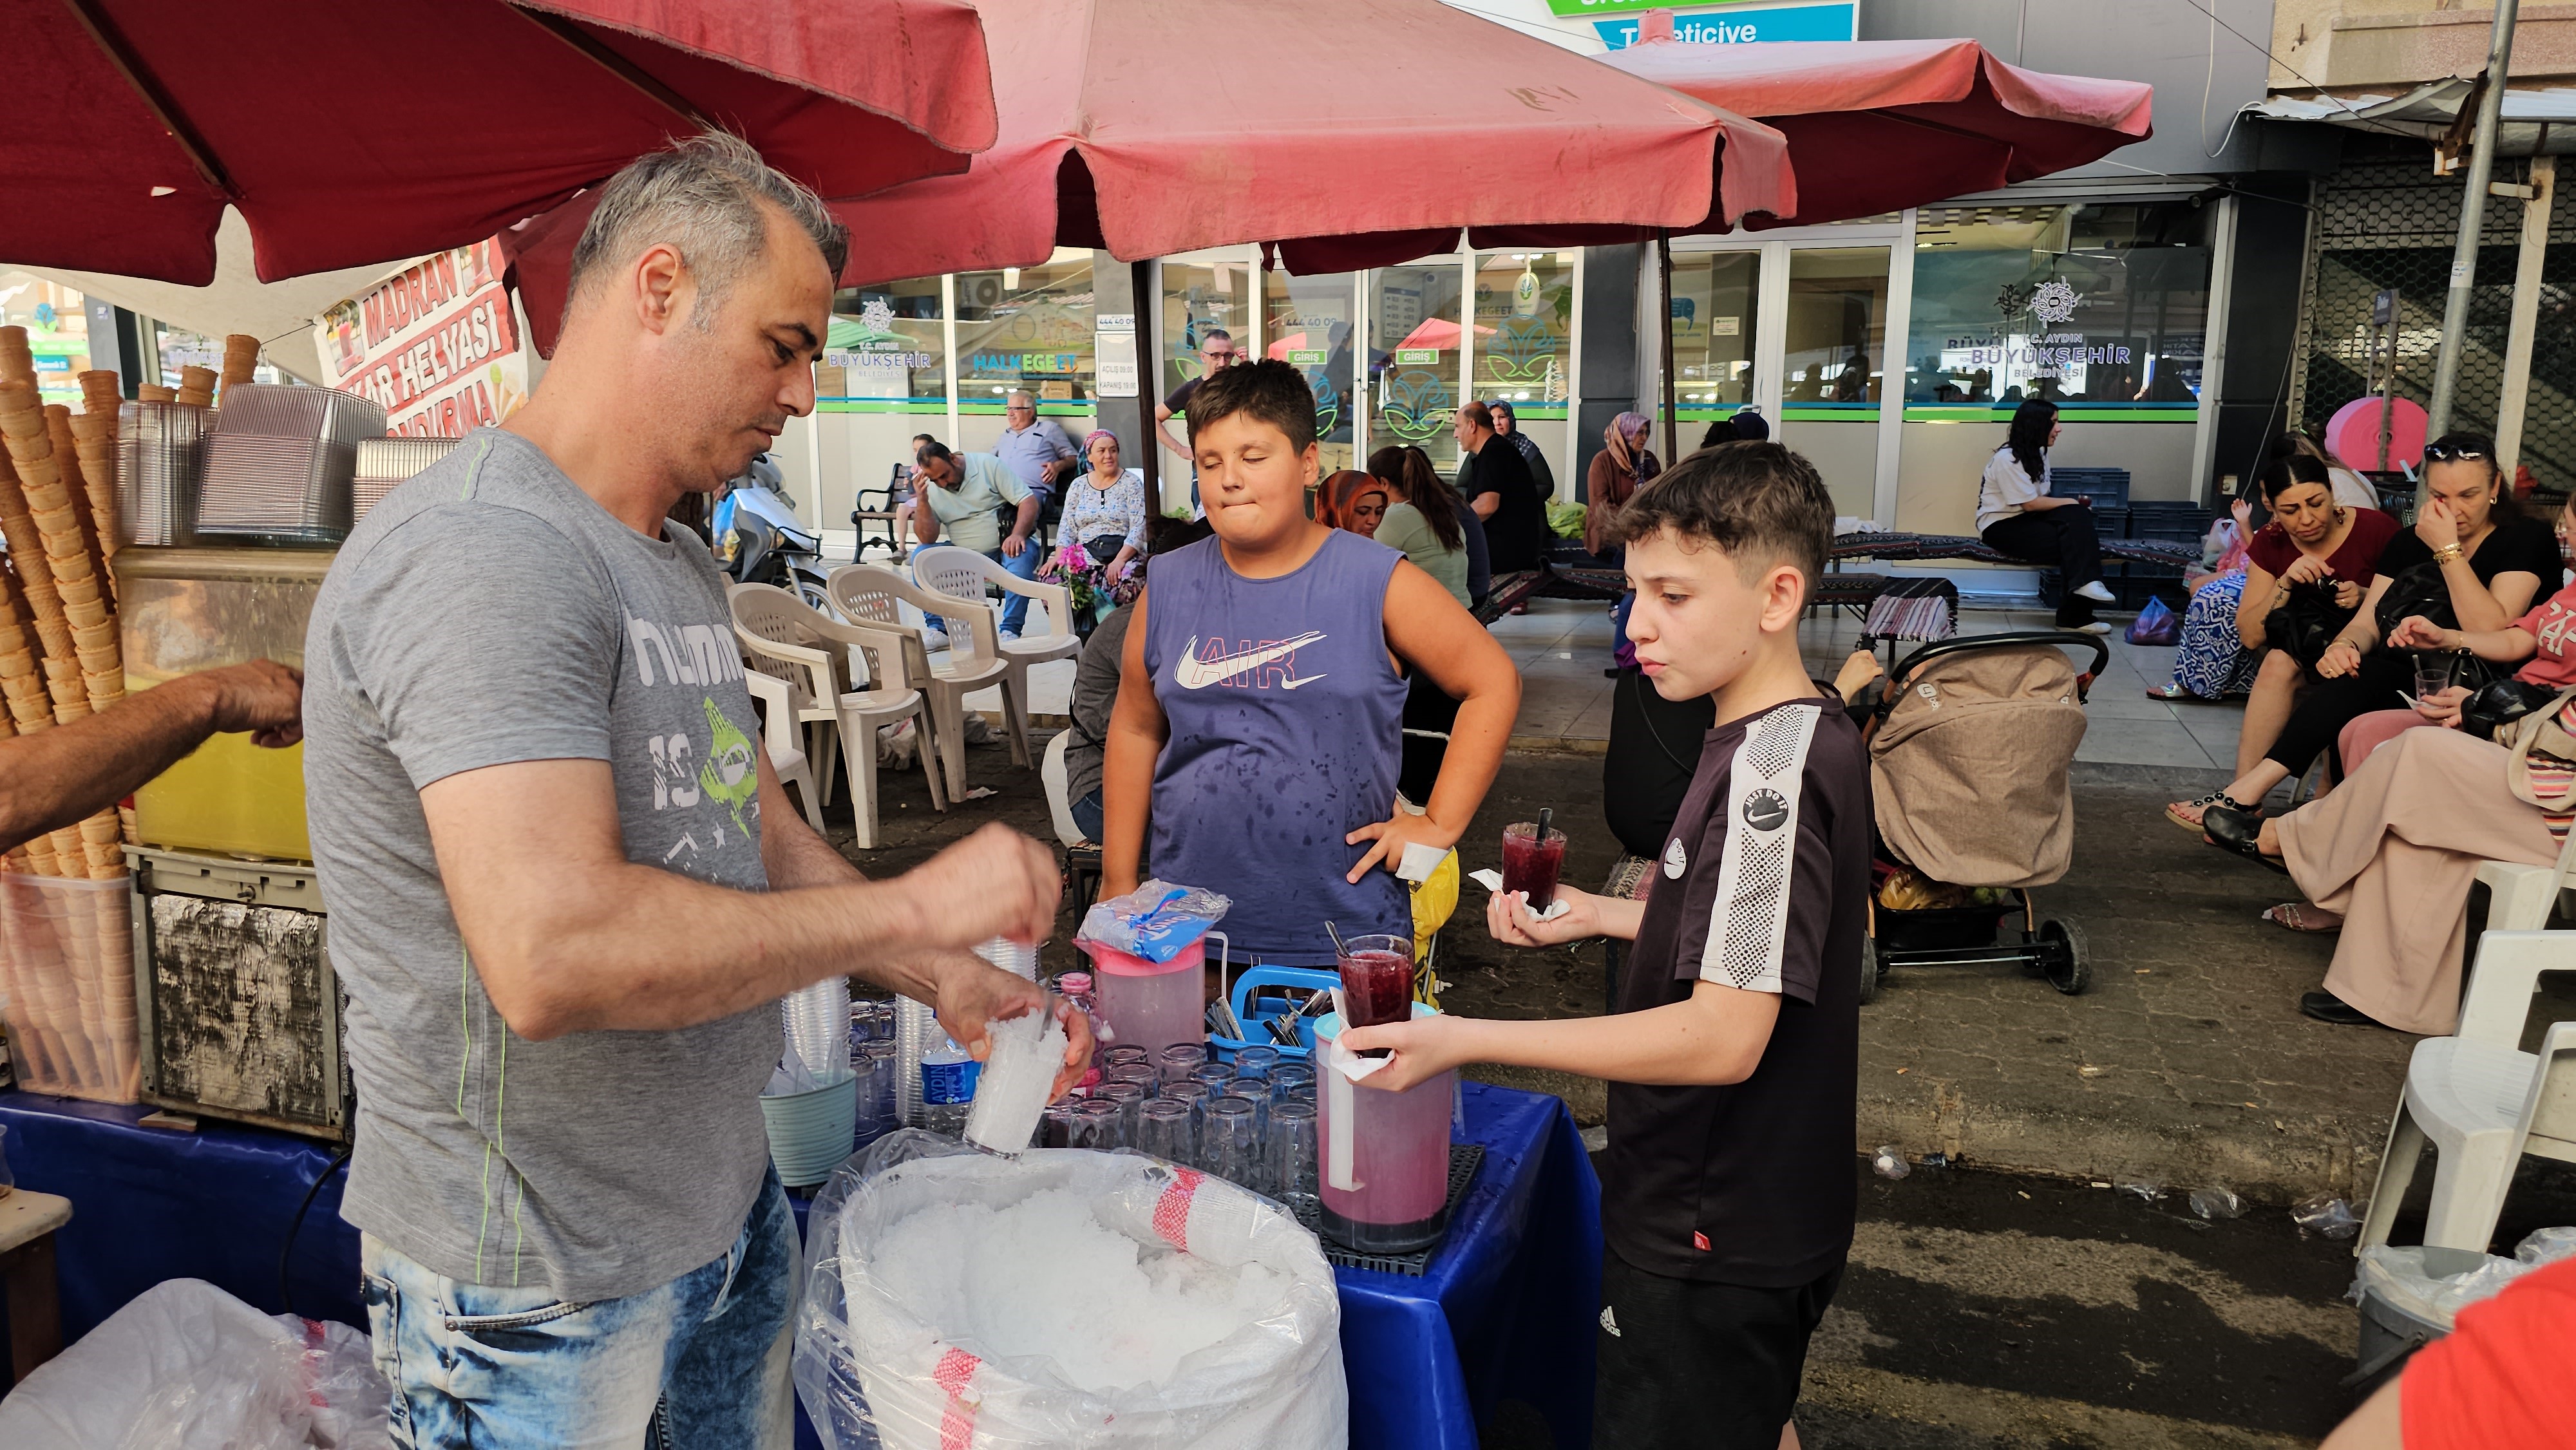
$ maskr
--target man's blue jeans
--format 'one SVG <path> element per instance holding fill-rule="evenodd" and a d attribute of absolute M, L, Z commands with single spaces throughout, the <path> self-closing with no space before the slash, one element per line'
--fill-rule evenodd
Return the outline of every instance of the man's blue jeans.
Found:
<path fill-rule="evenodd" d="M 1035 536 L 1025 541 L 1025 546 L 1018 557 L 1011 558 L 998 548 L 986 556 L 1002 564 L 1009 573 L 1023 580 L 1034 580 L 1038 568 L 1043 561 L 1041 547 Z M 1026 595 L 1008 594 L 999 627 L 1007 633 L 1016 634 L 1021 630 L 1031 601 Z"/>
<path fill-rule="evenodd" d="M 362 1239 L 362 1285 L 377 1368 L 392 1385 L 391 1438 L 406 1450 L 504 1447 L 508 1450 L 784 1450 L 793 1440 L 793 1396 L 789 1371 L 798 1244 L 790 1208 L 774 1173 L 769 1175 L 735 1244 L 719 1258 L 667 1284 L 625 1298 L 586 1304 L 561 1302 L 546 1287 L 512 1288 L 464 1284 L 436 1274 L 369 1235 Z"/>

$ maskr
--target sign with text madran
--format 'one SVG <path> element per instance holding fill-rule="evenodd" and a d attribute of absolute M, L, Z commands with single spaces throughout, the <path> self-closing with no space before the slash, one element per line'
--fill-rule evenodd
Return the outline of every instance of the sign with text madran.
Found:
<path fill-rule="evenodd" d="M 317 347 L 332 386 L 365 395 L 385 407 L 390 434 L 410 436 L 460 436 L 473 428 L 501 423 L 527 398 L 526 342 L 515 323 L 497 244 L 486 241 L 433 255 L 326 311 L 316 322 Z"/>

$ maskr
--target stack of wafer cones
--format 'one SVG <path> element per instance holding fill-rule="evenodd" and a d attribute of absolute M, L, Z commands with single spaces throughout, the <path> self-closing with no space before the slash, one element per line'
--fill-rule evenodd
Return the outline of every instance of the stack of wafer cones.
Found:
<path fill-rule="evenodd" d="M 167 386 L 150 384 L 139 385 L 137 392 L 137 400 L 142 402 L 171 403 L 179 401 L 177 391 Z"/>
<path fill-rule="evenodd" d="M 218 375 L 214 370 L 196 366 L 186 366 L 181 369 L 181 382 L 175 393 L 174 401 L 191 406 L 212 407 Z"/>
<path fill-rule="evenodd" d="M 245 334 L 230 334 L 225 339 L 224 356 L 220 379 L 221 392 L 218 397 L 228 396 L 233 385 L 254 382 L 261 348 L 259 338 Z"/>
<path fill-rule="evenodd" d="M 9 540 L 11 568 L 42 652 L 35 671 L 23 668 L 32 655 L 12 606 L 14 635 L 0 635 L 0 694 L 5 694 L 15 730 L 23 732 L 69 723 L 115 704 L 124 694 L 124 677 L 106 574 L 106 553 L 90 513 L 93 490 L 80 457 L 82 442 L 65 407 L 46 408 L 38 399 L 23 329 L 0 328 L 0 441 L 5 441 L 8 465 L 0 470 L 0 532 Z M 125 874 L 120 817 L 112 807 L 72 828 L 51 833 L 46 842 L 57 875 L 110 879 Z M 112 494 L 112 431 L 101 471 Z M 95 405 L 106 402 L 110 390 L 84 385 Z M 42 871 L 44 858 L 31 850 L 30 858 Z"/>

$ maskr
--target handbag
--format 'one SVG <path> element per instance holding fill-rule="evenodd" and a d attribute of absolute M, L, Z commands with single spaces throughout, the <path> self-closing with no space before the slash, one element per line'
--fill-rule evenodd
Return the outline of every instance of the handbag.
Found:
<path fill-rule="evenodd" d="M 2498 729 L 2495 742 L 2507 748 L 2507 786 L 2518 799 L 2547 811 L 2565 811 L 2576 787 L 2564 787 L 2544 800 L 2530 780 L 2534 755 L 2549 761 L 2543 768 L 2558 776 L 2576 770 L 2576 688 L 2555 692 L 2547 705 L 2531 711 Z"/>
<path fill-rule="evenodd" d="M 1083 541 L 1083 548 L 1094 564 L 1104 566 L 1113 561 L 1125 543 L 1124 536 L 1116 535 L 1102 535 Z"/>
<path fill-rule="evenodd" d="M 2463 732 L 2480 739 L 2497 740 L 2499 731 L 2548 704 L 2555 695 L 2551 688 L 2512 678 L 2492 682 L 2476 690 L 2462 703 L 2460 725 Z"/>
<path fill-rule="evenodd" d="M 2335 605 L 2331 586 L 2292 585 L 2286 602 L 2266 615 L 2264 630 L 2267 646 L 2282 650 L 2300 663 L 2312 675 L 2324 651 L 2355 613 Z"/>

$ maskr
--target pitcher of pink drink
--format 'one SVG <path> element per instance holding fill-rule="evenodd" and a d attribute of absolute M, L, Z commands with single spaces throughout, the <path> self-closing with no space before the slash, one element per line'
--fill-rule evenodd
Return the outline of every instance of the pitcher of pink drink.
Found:
<path fill-rule="evenodd" d="M 1338 1047 L 1343 1018 L 1331 1013 L 1318 1022 L 1318 1179 L 1323 1233 L 1338 1243 L 1360 1254 L 1406 1254 L 1436 1243 L 1446 1228 L 1451 1129 L 1458 1076 L 1453 1068 L 1397 1093 L 1370 1088 L 1354 1080 L 1371 1069 L 1370 1060 Z M 1437 1008 L 1408 1002 L 1413 1017 L 1435 1015 Z"/>

